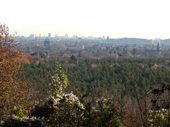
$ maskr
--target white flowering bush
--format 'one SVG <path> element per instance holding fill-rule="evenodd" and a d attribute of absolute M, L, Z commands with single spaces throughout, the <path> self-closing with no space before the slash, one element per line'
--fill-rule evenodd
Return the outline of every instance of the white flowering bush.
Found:
<path fill-rule="evenodd" d="M 8 117 L 8 119 L 6 119 L 5 123 L 1 125 L 0 126 L 1 127 L 46 127 L 48 126 L 45 120 L 34 117 L 28 118 L 30 117 L 25 116 L 22 118 L 15 115 L 11 115 L 13 116 Z"/>
<path fill-rule="evenodd" d="M 57 61 L 57 74 L 56 74 L 52 77 L 53 81 L 50 85 L 51 87 L 50 94 L 53 99 L 54 97 L 56 109 L 56 113 L 51 115 L 49 124 L 51 124 L 54 126 L 80 126 L 109 126 L 120 127 L 122 126 L 121 121 L 121 119 L 113 105 L 113 100 L 111 99 L 101 98 L 97 101 L 98 107 L 94 108 L 95 110 L 92 111 L 91 101 L 85 104 L 83 104 L 83 98 L 88 96 L 90 94 L 89 93 L 84 94 L 80 100 L 79 99 L 78 97 L 71 92 L 72 93 L 64 93 L 63 91 L 69 84 L 67 77 L 67 75 L 61 70 L 61 66 Z"/>
<path fill-rule="evenodd" d="M 150 110 L 148 114 L 148 120 L 151 122 L 151 126 L 154 127 L 160 127 L 168 125 L 168 111 L 169 110 L 165 109 L 162 108 L 161 110 L 157 111 Z M 170 124 L 170 121 L 169 122 Z"/>
<path fill-rule="evenodd" d="M 48 84 L 51 86 L 51 90 L 49 91 L 50 95 L 54 96 L 55 97 L 58 95 L 56 94 L 62 95 L 63 93 L 63 88 L 65 88 L 70 84 L 68 80 L 67 75 L 63 72 L 65 71 L 62 71 L 61 67 L 61 63 L 60 65 L 58 61 L 56 64 L 57 68 L 56 73 L 53 77 L 52 75 L 52 83 Z"/>

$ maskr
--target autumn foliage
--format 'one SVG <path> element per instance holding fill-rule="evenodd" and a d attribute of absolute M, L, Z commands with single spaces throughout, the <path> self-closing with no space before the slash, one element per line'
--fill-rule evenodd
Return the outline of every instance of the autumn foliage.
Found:
<path fill-rule="evenodd" d="M 16 62 L 24 64 L 30 64 L 29 58 L 26 56 L 22 55 L 22 56 L 16 58 Z"/>
<path fill-rule="evenodd" d="M 151 67 L 153 68 L 157 68 L 158 67 L 157 64 L 155 64 Z"/>
<path fill-rule="evenodd" d="M 0 24 L 0 120 L 2 120 L 6 118 L 7 116 L 11 114 L 11 111 L 14 106 L 24 105 L 23 104 L 24 100 L 25 102 L 24 95 L 26 92 L 26 82 L 22 82 L 18 80 L 17 79 L 16 77 L 19 72 L 20 66 L 16 60 L 16 58 L 20 58 L 23 57 L 22 52 L 24 52 L 18 49 L 18 51 L 16 48 L 18 44 L 14 42 L 14 37 L 15 33 L 13 36 L 9 35 L 9 31 L 8 27 L 5 26 Z"/>
<path fill-rule="evenodd" d="M 97 67 L 97 65 L 95 64 L 91 64 L 91 67 Z"/>
<path fill-rule="evenodd" d="M 115 58 L 118 59 L 118 54 L 116 54 Z"/>

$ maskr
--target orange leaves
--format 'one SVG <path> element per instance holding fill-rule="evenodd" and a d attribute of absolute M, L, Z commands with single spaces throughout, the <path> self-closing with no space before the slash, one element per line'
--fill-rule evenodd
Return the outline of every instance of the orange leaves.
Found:
<path fill-rule="evenodd" d="M 68 64 L 68 61 L 63 62 L 66 64 Z"/>
<path fill-rule="evenodd" d="M 5 48 L 2 48 L 3 53 L 5 50 Z"/>
<path fill-rule="evenodd" d="M 22 63 L 20 64 L 25 63 L 30 64 L 30 62 L 27 56 L 22 56 L 24 55 L 21 56 L 16 58 L 15 61 L 18 63 Z"/>
<path fill-rule="evenodd" d="M 27 56 L 27 57 L 30 62 L 32 61 L 32 58 L 30 54 L 25 55 Z"/>
<path fill-rule="evenodd" d="M 97 65 L 95 64 L 91 64 L 91 67 L 97 67 Z"/>
<path fill-rule="evenodd" d="M 115 58 L 118 59 L 118 54 L 116 54 Z"/>
<path fill-rule="evenodd" d="M 23 94 L 21 93 L 25 93 L 26 89 L 26 82 L 20 82 L 16 81 L 16 75 L 18 74 L 20 67 L 19 65 L 16 61 L 18 57 L 20 58 L 24 58 L 24 62 L 26 61 L 22 54 L 23 51 L 18 49 L 19 50 L 16 50 L 16 46 L 19 45 L 14 42 L 14 36 L 9 36 L 9 31 L 8 27 L 5 26 L 0 24 L 0 107 L 3 106 L 1 110 L 4 111 L 8 105 L 8 113 L 9 113 L 11 108 L 19 103 L 22 103 L 23 101 Z M 3 112 L 3 117 L 4 115 L 7 112 Z"/>
<path fill-rule="evenodd" d="M 155 64 L 151 67 L 153 68 L 157 68 L 157 64 Z"/>
<path fill-rule="evenodd" d="M 24 88 L 26 86 L 27 82 L 21 82 L 21 86 Z"/>

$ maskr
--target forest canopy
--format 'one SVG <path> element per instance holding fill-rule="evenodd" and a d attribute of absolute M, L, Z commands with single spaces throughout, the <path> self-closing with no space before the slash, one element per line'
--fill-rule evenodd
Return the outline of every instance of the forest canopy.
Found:
<path fill-rule="evenodd" d="M 140 78 L 139 82 L 138 87 L 144 89 L 142 90 L 146 92 L 152 87 L 159 84 L 160 81 L 169 82 L 170 80 L 169 76 L 170 72 L 167 68 L 157 66 L 157 65 L 165 62 L 170 60 L 166 58 L 161 58 L 157 59 L 153 58 L 149 59 L 107 59 L 97 60 L 85 59 L 78 63 L 73 66 L 66 65 L 62 67 L 67 74 L 70 85 L 66 90 L 70 91 L 74 91 L 78 88 L 80 93 L 84 93 L 89 91 L 93 91 L 96 96 L 100 96 L 102 91 L 109 92 L 107 91 L 115 92 L 119 93 L 122 97 L 126 95 L 133 97 L 134 95 L 132 90 L 133 84 L 130 79 L 135 76 L 135 82 Z M 51 76 L 55 74 L 55 62 L 50 61 L 49 63 L 40 63 L 37 65 L 33 63 L 29 64 L 23 64 L 21 67 L 22 74 L 19 75 L 19 78 L 29 82 L 28 84 L 32 84 L 32 87 L 36 88 L 40 90 L 45 94 L 48 88 L 48 84 L 52 81 Z M 96 64 L 96 67 L 91 66 Z M 41 89 L 39 89 L 40 87 L 41 85 Z"/>

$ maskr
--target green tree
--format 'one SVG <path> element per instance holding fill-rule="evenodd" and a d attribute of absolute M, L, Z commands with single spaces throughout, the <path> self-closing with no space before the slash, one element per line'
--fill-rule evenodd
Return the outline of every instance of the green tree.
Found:
<path fill-rule="evenodd" d="M 70 58 L 72 60 L 76 60 L 76 58 L 73 54 Z"/>
<path fill-rule="evenodd" d="M 79 57 L 81 57 L 81 51 L 79 51 L 78 56 Z"/>
<path fill-rule="evenodd" d="M 133 55 L 137 54 L 137 49 L 135 47 L 132 51 L 132 54 L 135 54 Z"/>

